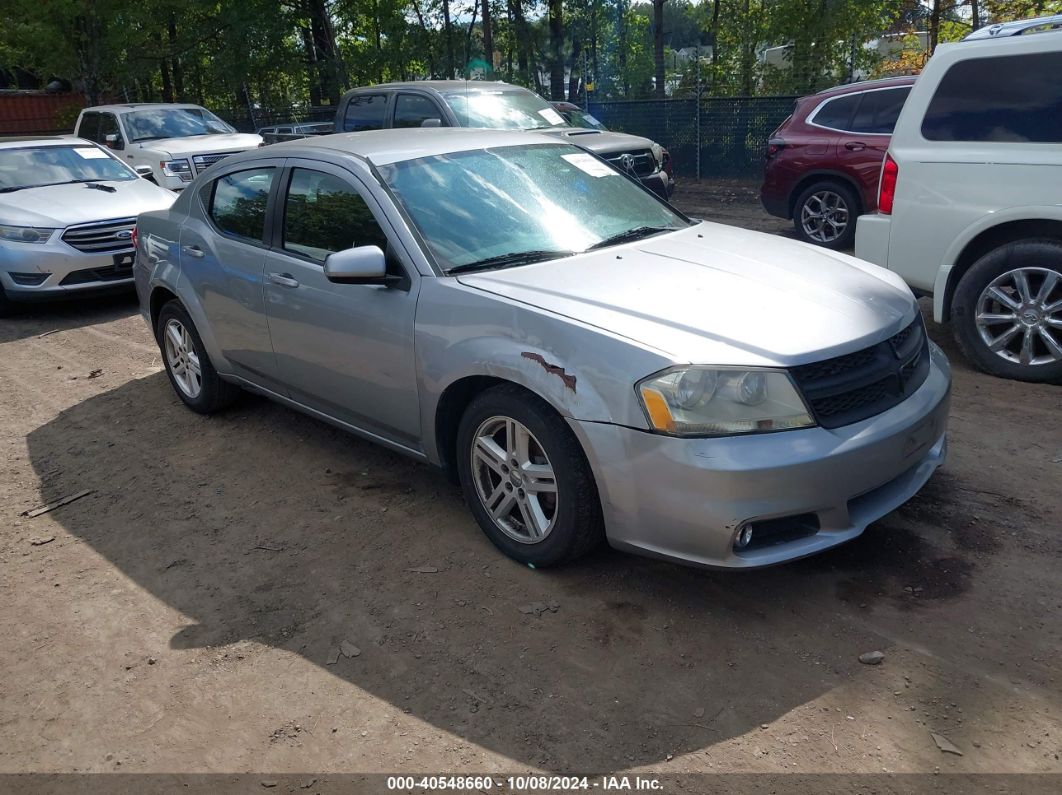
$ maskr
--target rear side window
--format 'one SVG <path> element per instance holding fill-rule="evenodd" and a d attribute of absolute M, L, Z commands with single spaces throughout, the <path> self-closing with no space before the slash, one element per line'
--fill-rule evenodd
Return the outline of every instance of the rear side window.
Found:
<path fill-rule="evenodd" d="M 973 59 L 954 64 L 940 82 L 923 119 L 921 134 L 930 141 L 1059 143 L 1062 139 L 1062 52 L 1033 54 Z"/>
<path fill-rule="evenodd" d="M 387 99 L 387 94 L 364 94 L 352 97 L 347 105 L 344 117 L 344 130 L 350 132 L 380 129 L 384 128 Z"/>
<path fill-rule="evenodd" d="M 442 115 L 433 101 L 423 96 L 408 94 L 399 94 L 396 99 L 393 126 L 397 128 L 414 127 L 420 127 L 425 120 L 430 118 L 442 120 Z"/>
<path fill-rule="evenodd" d="M 293 172 L 286 197 L 283 246 L 287 250 L 323 262 L 330 253 L 360 246 L 375 245 L 386 251 L 388 241 L 365 201 L 349 184 L 335 176 L 317 171 L 295 168 Z"/>
<path fill-rule="evenodd" d="M 96 112 L 82 114 L 82 118 L 77 130 L 77 136 L 98 143 L 102 143 L 99 133 L 100 114 Z"/>
<path fill-rule="evenodd" d="M 828 101 L 815 113 L 810 122 L 819 126 L 840 130 L 846 130 L 850 129 L 849 125 L 861 98 L 861 94 L 856 93 L 839 97 Z"/>
<path fill-rule="evenodd" d="M 862 99 L 848 129 L 857 133 L 889 134 L 893 132 L 899 114 L 910 91 L 909 87 L 886 89 L 866 92 L 862 94 Z"/>
<path fill-rule="evenodd" d="M 215 180 L 210 210 L 210 215 L 214 222 L 223 232 L 255 242 L 261 242 L 263 238 L 268 198 L 275 172 L 274 168 L 259 168 L 229 174 Z"/>

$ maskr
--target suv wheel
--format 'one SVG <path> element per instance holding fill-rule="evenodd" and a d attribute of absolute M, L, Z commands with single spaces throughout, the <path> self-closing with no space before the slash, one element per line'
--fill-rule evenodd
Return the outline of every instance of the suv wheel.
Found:
<path fill-rule="evenodd" d="M 478 395 L 464 413 L 457 434 L 458 471 L 465 498 L 482 530 L 501 551 L 517 561 L 542 567 L 569 562 L 593 548 L 603 536 L 600 504 L 595 482 L 582 449 L 566 423 L 547 405 L 517 386 L 498 386 Z"/>
<path fill-rule="evenodd" d="M 156 330 L 156 337 L 161 350 L 167 374 L 174 390 L 183 402 L 194 411 L 204 414 L 214 413 L 230 405 L 241 394 L 238 387 L 221 379 L 210 361 L 200 337 L 185 309 L 175 299 L 163 306 L 159 314 Z"/>
<path fill-rule="evenodd" d="M 996 249 L 981 257 L 960 280 L 953 301 L 954 333 L 963 351 L 974 364 L 993 375 L 1025 381 L 1042 382 L 1062 381 L 1062 241 L 1050 239 L 1030 239 L 1012 243 Z"/>
<path fill-rule="evenodd" d="M 853 245 L 856 228 L 856 219 L 859 213 L 857 198 L 851 189 L 837 182 L 823 181 L 811 185 L 799 195 L 794 205 L 793 220 L 797 235 L 802 241 L 832 249 L 846 249 Z"/>

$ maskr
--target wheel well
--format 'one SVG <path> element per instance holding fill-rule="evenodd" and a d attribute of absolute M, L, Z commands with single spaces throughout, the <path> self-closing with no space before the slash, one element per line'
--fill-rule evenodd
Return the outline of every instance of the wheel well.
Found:
<path fill-rule="evenodd" d="M 163 306 L 171 300 L 176 300 L 177 296 L 167 289 L 163 287 L 156 287 L 151 294 L 149 306 L 152 332 L 154 336 L 159 314 Z"/>
<path fill-rule="evenodd" d="M 951 302 L 958 285 L 964 275 L 982 256 L 999 247 L 1022 239 L 1050 237 L 1062 240 L 1062 221 L 1043 219 L 1036 219 L 1010 222 L 998 225 L 982 232 L 970 241 L 958 256 L 954 265 L 949 273 L 943 303 L 943 321 L 950 320 Z"/>
<path fill-rule="evenodd" d="M 856 198 L 858 214 L 863 214 L 863 200 L 861 191 L 854 181 L 846 176 L 834 173 L 814 173 L 803 178 L 795 185 L 790 194 L 788 203 L 789 217 L 793 218 L 795 211 L 795 203 L 803 191 L 811 185 L 817 182 L 833 182 L 844 186 L 851 190 Z"/>

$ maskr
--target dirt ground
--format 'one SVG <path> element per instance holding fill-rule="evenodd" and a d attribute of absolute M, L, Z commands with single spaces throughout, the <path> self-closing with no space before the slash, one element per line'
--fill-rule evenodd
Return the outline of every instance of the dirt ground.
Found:
<path fill-rule="evenodd" d="M 954 379 L 949 461 L 918 497 L 843 548 L 803 561 L 751 574 L 698 571 L 603 550 L 572 567 L 538 572 L 502 558 L 476 528 L 457 491 L 441 473 L 252 396 L 222 415 L 206 419 L 183 408 L 166 381 L 156 348 L 131 298 L 33 308 L 0 327 L 0 771 L 516 773 L 711 772 L 1062 772 L 1062 588 L 1062 433 L 1060 388 L 1003 381 L 970 370 L 945 329 L 930 323 L 930 334 L 952 356 Z M 763 215 L 748 184 L 683 187 L 675 201 L 695 215 L 779 233 L 788 225 Z M 93 493 L 34 519 L 21 513 L 84 489 Z M 931 733 L 950 740 L 963 755 L 941 752 Z M 860 653 L 884 651 L 882 665 L 863 665 Z"/>

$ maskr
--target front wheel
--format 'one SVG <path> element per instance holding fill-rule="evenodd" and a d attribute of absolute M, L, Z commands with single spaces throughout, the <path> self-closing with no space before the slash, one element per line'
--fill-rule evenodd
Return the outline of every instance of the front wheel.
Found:
<path fill-rule="evenodd" d="M 859 213 L 857 198 L 851 189 L 837 182 L 825 181 L 811 185 L 798 196 L 794 205 L 793 220 L 797 235 L 803 241 L 834 250 L 847 249 L 853 245 L 856 228 L 856 219 Z"/>
<path fill-rule="evenodd" d="M 458 469 L 463 492 L 472 512 L 485 534 L 503 553 L 520 562 L 540 567 L 570 562 L 596 546 L 604 535 L 598 494 L 591 470 L 578 442 L 561 417 L 539 399 L 516 386 L 499 386 L 479 394 L 466 409 L 459 426 L 457 443 Z"/>
<path fill-rule="evenodd" d="M 13 303 L 7 297 L 3 287 L 0 285 L 0 318 L 8 317 L 13 313 L 14 309 Z"/>
<path fill-rule="evenodd" d="M 952 304 L 955 337 L 964 353 L 979 368 L 996 376 L 1032 382 L 1062 382 L 1062 241 L 1051 239 L 1028 239 L 1002 246 L 981 257 L 960 280 Z"/>

